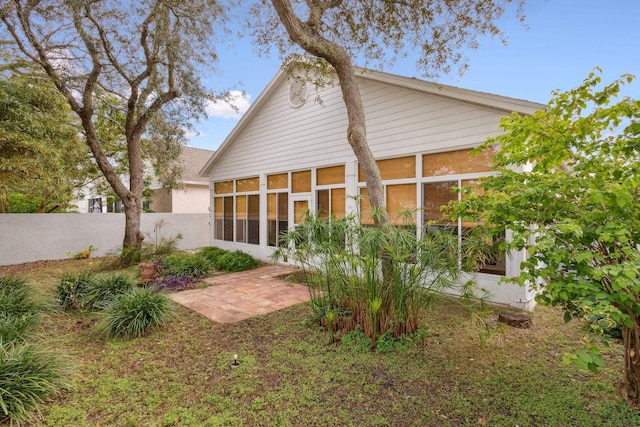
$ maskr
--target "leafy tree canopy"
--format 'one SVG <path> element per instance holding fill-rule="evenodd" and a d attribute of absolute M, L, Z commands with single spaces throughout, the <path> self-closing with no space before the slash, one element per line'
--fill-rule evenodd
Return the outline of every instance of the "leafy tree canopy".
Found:
<path fill-rule="evenodd" d="M 578 88 L 562 93 L 556 92 L 546 108 L 530 116 L 513 115 L 501 121 L 506 134 L 488 140 L 482 148 L 498 143 L 500 148 L 495 157 L 495 166 L 499 174 L 482 180 L 484 194 L 480 196 L 469 195 L 458 207 L 457 214 L 478 216 L 495 225 L 494 233 L 505 231 L 512 237 L 502 245 L 507 249 L 526 249 L 528 256 L 521 266 L 522 272 L 516 280 L 521 284 L 530 283 L 538 288 L 540 301 L 564 308 L 566 320 L 594 315 L 622 325 L 625 348 L 625 372 L 622 390 L 627 398 L 637 404 L 640 388 L 640 101 L 626 98 L 613 103 L 623 84 L 632 82 L 633 76 L 627 75 L 607 85 L 602 85 L 599 73 L 592 73 Z M 577 358 L 579 364 L 595 370 L 602 362 L 596 355 L 581 351 Z"/>
<path fill-rule="evenodd" d="M 74 195 L 74 191 L 89 178 L 97 173 L 97 169 L 91 161 L 88 150 L 79 136 L 79 128 L 69 107 L 64 99 L 52 84 L 41 78 L 31 75 L 15 75 L 0 81 L 0 212 L 51 212 L 65 209 Z"/>
<path fill-rule="evenodd" d="M 523 9 L 524 1 L 498 0 L 431 1 L 417 0 L 404 1 L 386 0 L 342 0 L 324 1 L 299 0 L 288 2 L 296 17 L 319 37 L 343 50 L 353 60 L 365 67 L 383 68 L 397 59 L 418 52 L 417 67 L 427 77 L 455 71 L 462 73 L 469 66 L 462 47 L 478 48 L 478 37 L 484 35 L 497 36 L 503 43 L 507 39 L 498 27 L 497 20 L 513 6 L 513 11 L 520 20 L 524 20 Z M 258 53 L 268 54 L 273 48 L 284 57 L 296 51 L 273 8 L 268 8 L 263 0 L 253 5 L 250 29 L 255 39 Z"/>

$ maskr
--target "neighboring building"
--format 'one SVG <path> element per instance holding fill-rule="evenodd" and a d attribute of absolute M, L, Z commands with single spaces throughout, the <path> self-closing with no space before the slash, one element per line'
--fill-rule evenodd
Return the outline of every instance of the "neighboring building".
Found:
<path fill-rule="evenodd" d="M 154 179 L 150 186 L 154 193 L 149 200 L 145 202 L 145 209 L 160 213 L 207 213 L 210 209 L 208 179 L 200 176 L 199 172 L 215 151 L 195 148 L 184 146 L 179 160 L 184 166 L 180 189 L 164 189 L 158 179 Z M 102 213 L 123 212 L 124 208 L 121 201 L 117 198 L 98 194 L 93 188 L 89 187 L 82 190 L 86 198 L 76 201 L 78 213 Z M 153 170 L 149 166 L 147 170 Z"/>
<path fill-rule="evenodd" d="M 212 244 L 229 249 L 240 249 L 266 261 L 279 242 L 279 233 L 301 221 L 301 213 L 309 209 L 316 213 L 340 216 L 359 211 L 352 195 L 366 195 L 366 187 L 356 159 L 346 139 L 347 117 L 339 86 L 330 84 L 310 96 L 310 88 L 280 71 L 268 85 L 202 170 L 202 176 L 209 176 L 212 195 Z M 366 113 L 369 145 L 378 162 L 384 183 L 390 220 L 399 222 L 398 213 L 403 209 L 418 208 L 415 219 L 419 224 L 441 220 L 440 206 L 459 196 L 450 188 L 471 184 L 480 176 L 492 174 L 490 156 L 469 157 L 469 150 L 501 132 L 499 122 L 502 116 L 516 112 L 530 114 L 543 106 L 532 102 L 452 87 L 374 71 L 364 71 L 357 77 Z M 532 309 L 534 293 L 530 288 L 497 284 L 503 276 L 517 276 L 523 253 L 510 253 L 494 265 L 485 265 L 477 275 L 477 283 L 493 292 L 492 301 L 522 308 Z M 360 207 L 362 223 L 371 223 L 366 198 Z M 461 221 L 454 225 L 460 230 L 467 225 Z"/>
<path fill-rule="evenodd" d="M 179 160 L 184 166 L 184 170 L 181 183 L 181 188 L 169 190 L 163 188 L 160 182 L 156 180 L 152 183 L 151 188 L 155 193 L 150 199 L 149 209 L 155 212 L 190 213 L 208 213 L 210 208 L 208 178 L 199 176 L 199 172 L 214 153 L 214 151 L 195 148 L 184 146 Z"/>

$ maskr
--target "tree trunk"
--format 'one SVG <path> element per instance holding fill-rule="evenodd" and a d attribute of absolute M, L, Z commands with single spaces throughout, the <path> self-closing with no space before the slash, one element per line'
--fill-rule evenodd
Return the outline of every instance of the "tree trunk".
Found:
<path fill-rule="evenodd" d="M 140 230 L 142 207 L 142 194 L 144 187 L 144 167 L 142 157 L 142 151 L 139 134 L 128 136 L 127 146 L 129 165 L 129 190 L 126 201 L 123 198 L 123 202 L 125 209 L 125 234 L 123 244 L 123 253 L 121 257 L 122 261 L 129 265 L 140 261 L 140 251 L 144 237 Z"/>
<path fill-rule="evenodd" d="M 381 226 L 389 223 L 384 200 L 384 190 L 378 166 L 372 153 L 367 143 L 365 114 L 351 59 L 344 49 L 338 45 L 322 37 L 310 22 L 303 22 L 295 15 L 289 0 L 272 0 L 273 5 L 280 19 L 292 40 L 307 52 L 328 62 L 336 72 L 340 83 L 342 93 L 348 116 L 347 139 L 364 173 L 371 207 L 382 214 L 373 218 L 376 225 Z M 324 6 L 318 5 L 309 6 L 313 9 L 309 15 L 320 17 L 324 11 L 319 8 Z"/>
<path fill-rule="evenodd" d="M 640 406 L 640 325 L 639 323 L 640 319 L 636 314 L 631 314 L 634 328 L 629 328 L 623 324 L 622 329 L 624 348 L 624 367 L 623 380 L 620 384 L 620 391 L 624 399 L 631 404 L 635 406 Z"/>
<path fill-rule="evenodd" d="M 92 112 L 86 108 L 78 113 L 81 118 L 86 137 L 86 142 L 90 149 L 99 168 L 115 193 L 123 202 L 125 214 L 125 230 L 122 253 L 120 259 L 123 264 L 130 265 L 139 262 L 140 256 L 140 251 L 144 237 L 140 230 L 142 206 L 143 176 L 143 164 L 141 155 L 140 138 L 135 141 L 128 141 L 130 188 L 125 186 L 119 176 L 102 149 L 92 121 Z M 133 145 L 137 146 L 132 149 Z"/>

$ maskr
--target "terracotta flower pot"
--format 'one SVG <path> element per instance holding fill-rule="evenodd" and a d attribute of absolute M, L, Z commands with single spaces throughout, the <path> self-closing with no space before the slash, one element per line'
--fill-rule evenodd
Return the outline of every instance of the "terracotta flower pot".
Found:
<path fill-rule="evenodd" d="M 140 272 L 139 280 L 146 283 L 151 282 L 156 274 L 158 265 L 154 262 L 143 262 L 138 265 Z"/>

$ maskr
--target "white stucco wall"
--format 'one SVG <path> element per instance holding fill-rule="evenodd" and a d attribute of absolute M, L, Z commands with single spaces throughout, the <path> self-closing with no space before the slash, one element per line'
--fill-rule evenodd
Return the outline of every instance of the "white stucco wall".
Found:
<path fill-rule="evenodd" d="M 204 183 L 200 184 L 186 184 L 180 189 L 176 189 L 172 190 L 172 209 L 173 213 L 208 213 L 210 205 L 209 196 L 209 190 L 208 183 Z"/>
<path fill-rule="evenodd" d="M 42 260 L 65 259 L 69 257 L 67 252 L 76 253 L 86 249 L 91 245 L 97 248 L 93 256 L 101 256 L 121 249 L 124 233 L 125 219 L 124 214 L 89 215 L 76 213 L 78 214 L 0 214 L 0 266 Z M 181 233 L 184 237 L 177 242 L 180 249 L 193 249 L 209 245 L 209 215 L 204 213 L 188 214 L 173 214 L 143 213 L 142 218 L 141 229 L 147 241 L 156 240 L 156 226 L 159 225 L 158 238 L 169 238 Z"/>

